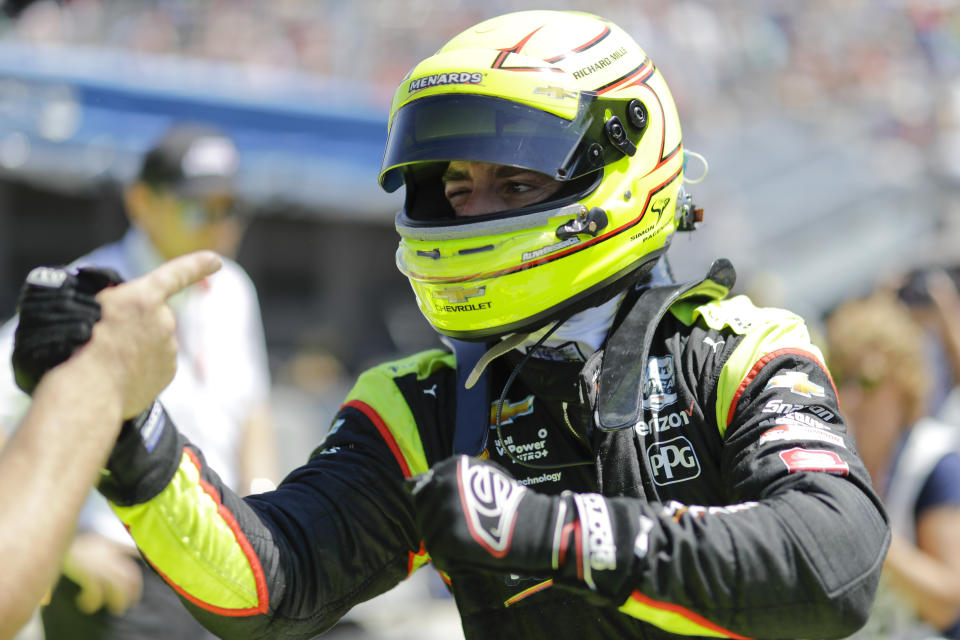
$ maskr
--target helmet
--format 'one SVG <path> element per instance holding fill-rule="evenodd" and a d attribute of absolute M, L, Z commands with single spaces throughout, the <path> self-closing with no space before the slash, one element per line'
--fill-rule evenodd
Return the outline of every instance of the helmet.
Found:
<path fill-rule="evenodd" d="M 422 313 L 439 333 L 464 340 L 483 341 L 510 333 L 530 331 L 613 297 L 647 272 L 666 249 L 672 232 L 683 226 L 691 208 L 683 193 L 683 156 L 679 118 L 667 85 L 647 55 L 625 31 L 600 17 L 586 13 L 538 10 L 512 13 L 486 20 L 454 37 L 435 54 L 415 66 L 398 88 L 392 102 L 380 184 L 389 193 L 405 185 L 405 203 L 395 220 L 400 239 L 396 264 L 411 282 Z M 563 184 L 550 201 L 475 217 L 456 217 L 444 194 L 441 176 L 450 161 L 473 161 L 508 165 L 542 173 Z"/>

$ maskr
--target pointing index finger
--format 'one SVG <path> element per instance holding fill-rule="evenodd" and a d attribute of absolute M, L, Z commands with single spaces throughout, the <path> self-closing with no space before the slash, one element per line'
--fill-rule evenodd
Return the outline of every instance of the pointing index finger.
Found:
<path fill-rule="evenodd" d="M 173 259 L 161 265 L 146 275 L 144 279 L 148 281 L 149 285 L 160 290 L 164 298 L 168 298 L 190 285 L 216 272 L 222 265 L 221 257 L 214 252 L 205 250 L 191 253 Z"/>

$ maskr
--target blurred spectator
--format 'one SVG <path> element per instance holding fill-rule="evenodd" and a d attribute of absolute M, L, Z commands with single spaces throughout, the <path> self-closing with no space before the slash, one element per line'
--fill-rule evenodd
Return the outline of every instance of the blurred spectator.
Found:
<path fill-rule="evenodd" d="M 269 413 L 269 377 L 265 344 L 256 291 L 244 270 L 227 258 L 219 272 L 171 299 L 177 318 L 177 337 L 180 347 L 176 377 L 159 396 L 167 410 L 193 441 L 201 444 L 208 459 L 215 460 L 223 481 L 242 494 L 268 489 L 276 479 L 275 445 Z M 131 227 L 120 241 L 99 248 L 76 262 L 112 268 L 127 280 L 140 276 L 166 260 L 199 249 L 213 249 L 226 258 L 234 255 L 244 228 L 236 213 L 234 176 L 239 160 L 234 143 L 218 130 L 204 125 L 186 123 L 173 126 L 146 156 L 137 179 L 125 191 L 125 204 Z M 209 634 L 193 620 L 174 595 L 139 557 L 127 533 L 98 494 L 91 496 L 81 516 L 79 529 L 64 563 L 64 575 L 54 590 L 50 604 L 42 609 L 46 640 L 168 638 L 210 638 Z M 7 431 L 16 422 L 28 399 L 14 386 L 7 366 L 0 387 L 0 422 Z M 0 353 L 10 353 L 13 321 L 3 327 Z"/>
<path fill-rule="evenodd" d="M 909 272 L 897 292 L 900 299 L 910 307 L 918 321 L 927 329 L 932 353 L 932 370 L 935 376 L 931 401 L 931 414 L 945 421 L 960 425 L 960 268 L 945 269 L 941 267 L 922 267 Z"/>
<path fill-rule="evenodd" d="M 960 523 L 960 426 L 925 417 L 932 386 L 925 332 L 902 302 L 888 292 L 879 292 L 865 299 L 848 302 L 830 314 L 827 323 L 828 361 L 836 381 L 842 411 L 847 418 L 859 450 L 879 494 L 884 498 L 894 537 L 884 565 L 881 587 L 869 622 L 856 637 L 870 640 L 944 637 L 960 639 L 960 545 L 956 536 Z"/>

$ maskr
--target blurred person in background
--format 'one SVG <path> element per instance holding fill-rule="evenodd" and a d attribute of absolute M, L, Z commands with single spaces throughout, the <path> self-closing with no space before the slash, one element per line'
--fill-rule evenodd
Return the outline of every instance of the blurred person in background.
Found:
<path fill-rule="evenodd" d="M 947 422 L 960 424 L 960 267 L 928 266 L 912 270 L 904 278 L 904 282 L 896 290 L 898 296 L 910 309 L 927 332 L 931 354 L 931 369 L 934 377 L 931 383 L 931 414 Z"/>
<path fill-rule="evenodd" d="M 140 276 L 167 260 L 199 249 L 212 249 L 224 257 L 222 269 L 171 300 L 177 316 L 180 351 L 176 376 L 161 395 L 165 407 L 194 442 L 202 442 L 204 453 L 220 470 L 224 482 L 241 495 L 271 487 L 276 477 L 276 449 L 269 414 L 269 371 L 258 300 L 253 284 L 241 267 L 232 260 L 243 233 L 243 222 L 237 217 L 235 176 L 240 158 L 233 142 L 219 129 L 200 123 L 183 122 L 169 128 L 146 155 L 137 179 L 125 189 L 124 203 L 131 226 L 121 240 L 99 248 L 76 261 L 77 265 L 96 265 L 113 269 L 126 280 Z M 129 536 L 98 494 L 92 495 L 82 514 L 77 534 L 64 561 L 63 575 L 42 615 L 47 640 L 70 639 L 196 638 L 209 637 L 138 555 Z M 8 372 L 0 386 L 0 419 L 8 431 L 29 400 L 15 387 Z M 10 354 L 13 320 L 4 328 L 5 352 Z"/>
<path fill-rule="evenodd" d="M 960 486 L 960 426 L 927 416 L 934 376 L 923 326 L 916 321 L 909 308 L 889 291 L 881 291 L 868 298 L 846 302 L 827 318 L 828 359 L 837 384 L 841 408 L 847 418 L 859 452 L 888 511 L 894 536 L 885 562 L 881 587 L 871 618 L 857 637 L 875 639 L 960 638 Z"/>
<path fill-rule="evenodd" d="M 126 432 L 119 440 L 100 488 L 145 555 L 204 624 L 223 638 L 308 637 L 329 628 L 354 605 L 387 591 L 431 560 L 451 585 L 467 638 L 845 637 L 861 626 L 869 613 L 889 536 L 883 510 L 844 426 L 829 373 L 801 318 L 784 310 L 755 307 L 745 296 L 726 299 L 736 277 L 728 261 L 718 260 L 704 279 L 675 283 L 665 257 L 675 231 L 693 231 L 702 214 L 683 187 L 684 152 L 678 115 L 665 80 L 641 48 L 614 23 L 582 12 L 532 11 L 494 17 L 456 36 L 405 76 L 395 94 L 380 181 L 388 192 L 404 187 L 407 201 L 395 221 L 402 240 L 396 258 L 430 324 L 448 339 L 450 351 L 435 349 L 375 367 L 360 375 L 321 446 L 274 491 L 240 498 L 218 474 L 217 465 L 175 427 L 175 415 L 148 433 Z M 116 304 L 108 310 L 121 316 L 133 310 Z"/>
<path fill-rule="evenodd" d="M 141 306 L 140 322 L 115 324 L 111 318 L 103 318 L 98 331 L 79 352 L 57 355 L 60 365 L 50 369 L 43 363 L 18 371 L 17 382 L 34 400 L 8 443 L 0 451 L 0 551 L 5 559 L 0 578 L 0 639 L 9 640 L 24 624 L 60 572 L 62 555 L 73 533 L 79 511 L 115 443 L 124 419 L 134 418 L 174 376 L 177 352 L 172 311 L 165 305 L 167 297 L 215 271 L 221 261 L 209 251 L 202 255 L 186 255 L 136 280 L 102 293 L 107 296 L 135 296 Z M 49 278 L 51 269 L 30 274 L 19 309 L 27 324 L 49 322 L 63 326 L 62 318 L 81 309 L 99 318 L 99 306 L 91 292 L 72 297 L 52 315 L 43 296 L 50 287 L 75 286 L 78 277 L 60 271 L 59 285 Z M 151 369 L 150 390 L 127 404 L 120 389 L 131 384 L 122 367 L 115 367 L 118 358 L 132 358 Z M 136 289 L 159 293 L 148 306 Z M 92 317 L 85 334 L 92 336 Z"/>

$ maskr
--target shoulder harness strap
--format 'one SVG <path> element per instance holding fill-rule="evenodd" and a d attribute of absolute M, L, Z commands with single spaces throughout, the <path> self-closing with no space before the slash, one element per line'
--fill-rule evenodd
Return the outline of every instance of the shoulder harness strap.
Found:
<path fill-rule="evenodd" d="M 632 427 L 642 418 L 642 392 L 645 381 L 649 351 L 655 331 L 662 318 L 672 305 L 682 299 L 698 296 L 717 298 L 725 297 L 734 283 L 736 275 L 732 265 L 727 259 L 718 259 L 712 265 L 706 277 L 702 280 L 648 288 L 633 297 L 634 301 L 607 339 L 598 379 L 597 400 L 597 427 L 606 432 Z"/>

